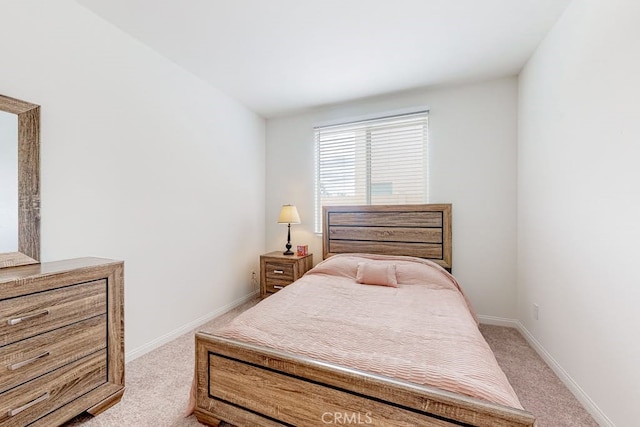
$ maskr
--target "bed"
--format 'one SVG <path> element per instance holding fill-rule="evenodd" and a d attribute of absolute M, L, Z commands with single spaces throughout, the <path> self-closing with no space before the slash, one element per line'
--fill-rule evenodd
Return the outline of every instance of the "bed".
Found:
<path fill-rule="evenodd" d="M 421 205 L 326 207 L 323 213 L 323 261 L 298 281 L 266 299 L 214 332 L 197 332 L 196 337 L 196 417 L 200 422 L 216 426 L 222 420 L 238 426 L 315 426 L 327 424 L 348 425 L 359 424 L 388 426 L 534 426 L 535 417 L 523 409 L 478 329 L 474 313 L 458 284 L 447 270 L 451 270 L 451 204 Z"/>

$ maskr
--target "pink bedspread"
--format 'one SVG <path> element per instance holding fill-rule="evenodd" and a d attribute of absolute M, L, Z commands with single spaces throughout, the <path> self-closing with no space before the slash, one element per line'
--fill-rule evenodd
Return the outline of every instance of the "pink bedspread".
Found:
<path fill-rule="evenodd" d="M 434 387 L 521 409 L 519 401 L 478 328 L 473 312 L 454 278 L 436 264 L 416 258 L 351 254 L 334 256 L 320 263 L 301 279 L 241 314 L 226 326 L 214 333 L 218 335 L 285 351 L 344 366 Z M 358 262 L 372 261 L 396 264 L 398 288 L 359 284 L 355 280 Z"/>

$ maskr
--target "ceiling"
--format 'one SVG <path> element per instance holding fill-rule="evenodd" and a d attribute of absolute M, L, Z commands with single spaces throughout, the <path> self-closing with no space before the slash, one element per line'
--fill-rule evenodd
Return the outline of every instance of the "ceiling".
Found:
<path fill-rule="evenodd" d="M 75 0 L 210 84 L 238 100 L 263 117 L 268 118 L 318 106 L 429 86 L 482 80 L 517 74 L 572 0 L 175 0 Z"/>

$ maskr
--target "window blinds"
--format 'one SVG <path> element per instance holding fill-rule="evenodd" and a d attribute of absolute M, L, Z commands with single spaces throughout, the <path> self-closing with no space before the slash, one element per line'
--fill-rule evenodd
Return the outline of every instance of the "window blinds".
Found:
<path fill-rule="evenodd" d="M 428 202 L 428 111 L 423 111 L 409 114 L 315 128 L 316 159 L 315 190 L 316 195 L 315 212 L 316 233 L 322 232 L 322 206 L 337 205 L 406 204 L 424 203 Z"/>

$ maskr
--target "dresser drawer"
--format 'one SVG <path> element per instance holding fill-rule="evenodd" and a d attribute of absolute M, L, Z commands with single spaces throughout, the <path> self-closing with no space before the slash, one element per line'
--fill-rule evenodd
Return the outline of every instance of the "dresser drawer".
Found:
<path fill-rule="evenodd" d="M 274 293 L 282 289 L 293 282 L 289 280 L 267 279 L 266 286 L 266 292 L 270 293 Z"/>
<path fill-rule="evenodd" d="M 266 297 L 293 283 L 305 274 L 313 265 L 312 253 L 304 256 L 290 255 L 283 255 L 283 252 L 275 251 L 260 256 L 260 287 L 261 297 Z"/>
<path fill-rule="evenodd" d="M 289 282 L 287 283 L 293 282 L 294 278 L 293 264 L 276 263 L 268 262 L 266 264 L 266 275 L 267 279 L 284 280 Z"/>
<path fill-rule="evenodd" d="M 0 395 L 0 423 L 3 427 L 24 426 L 59 408 L 75 399 L 107 382 L 107 362 L 106 349 L 101 351 L 8 391 Z"/>
<path fill-rule="evenodd" d="M 100 315 L 65 327 L 5 346 L 0 348 L 0 393 L 74 361 L 103 349 L 107 347 L 106 315 Z"/>
<path fill-rule="evenodd" d="M 107 304 L 106 295 L 106 281 L 105 279 L 90 282 L 4 300 L 0 301 L 0 346 L 2 346 L 64 326 L 98 315 L 106 313 Z"/>

